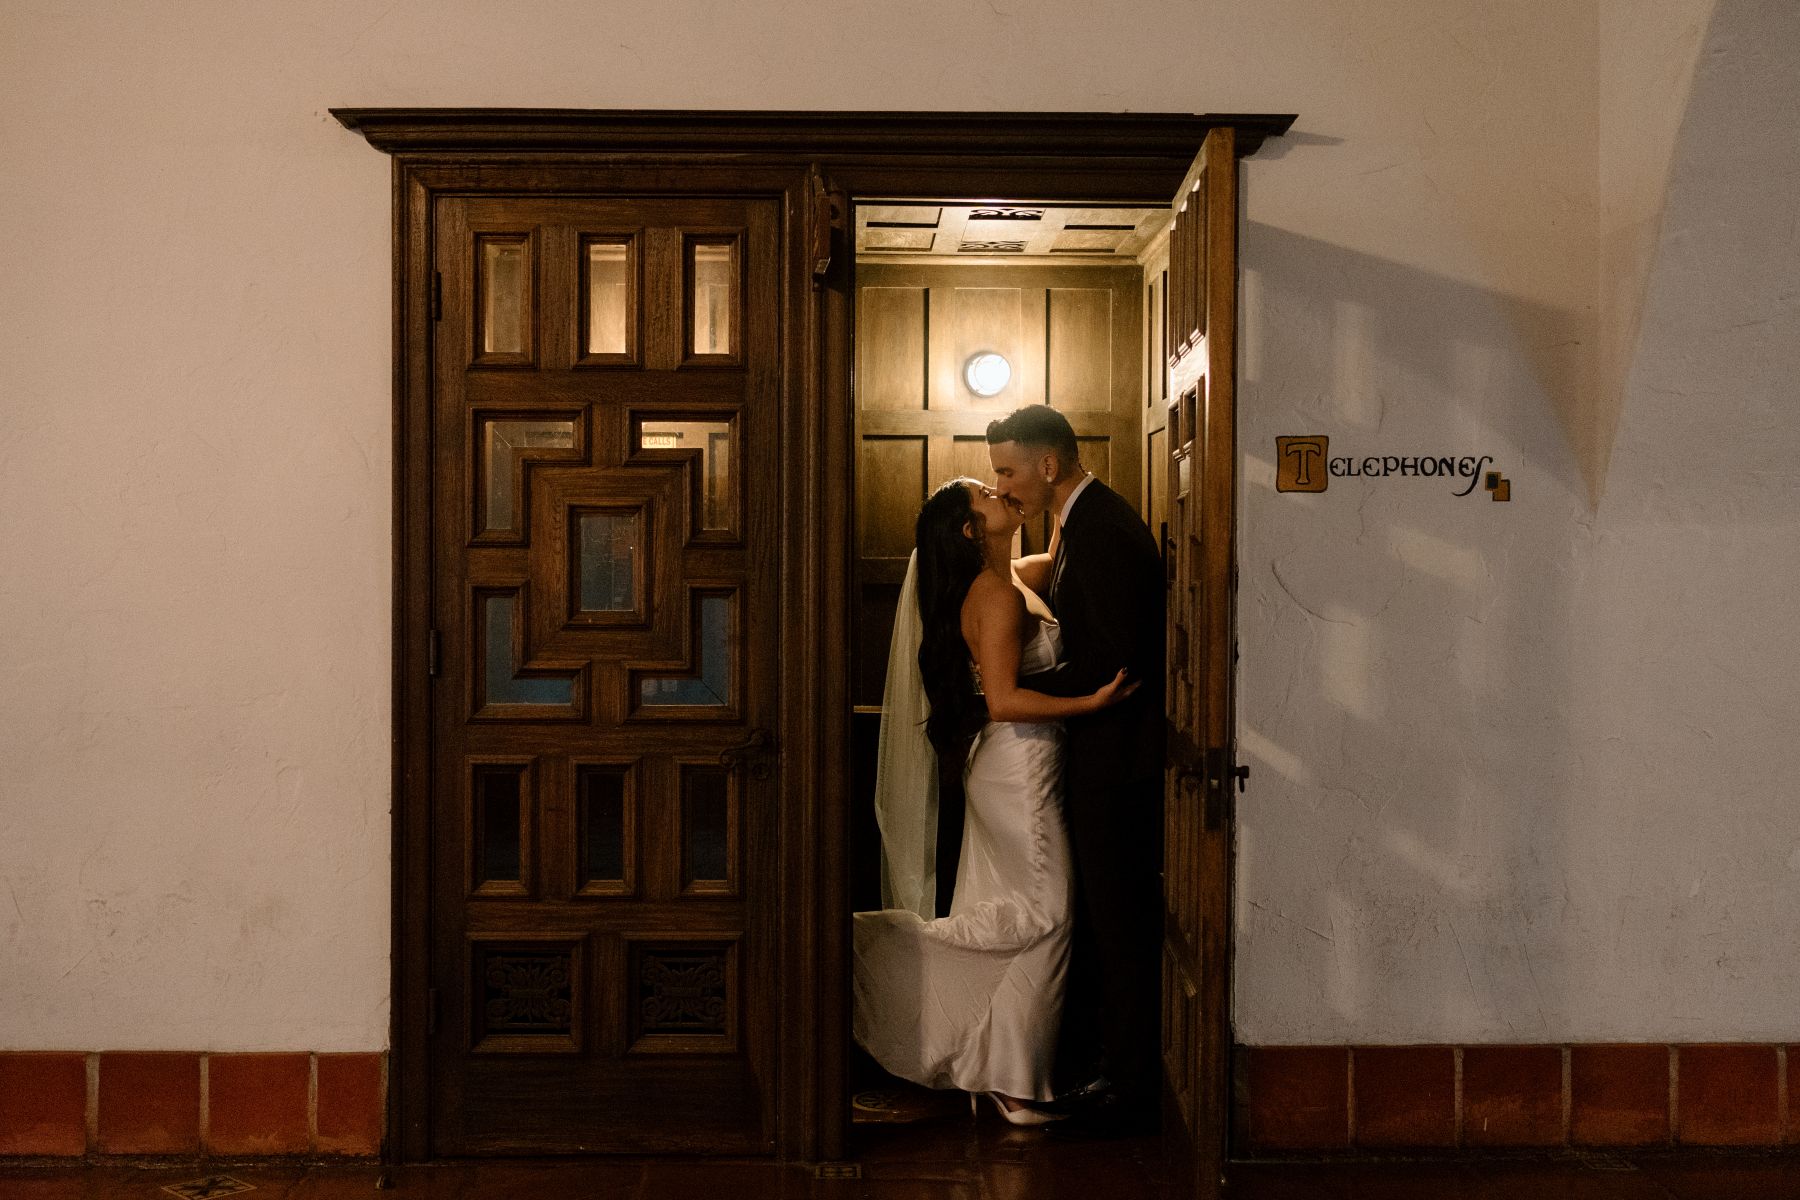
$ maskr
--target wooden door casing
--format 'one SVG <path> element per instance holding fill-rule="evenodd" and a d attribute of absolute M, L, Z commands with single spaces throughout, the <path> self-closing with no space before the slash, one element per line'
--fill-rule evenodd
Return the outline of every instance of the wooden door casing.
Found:
<path fill-rule="evenodd" d="M 1071 203 L 1140 205 L 1167 200 L 1208 129 L 1231 126 L 1243 155 L 1293 124 L 1293 115 L 732 112 L 627 110 L 333 108 L 333 117 L 392 161 L 394 502 L 393 725 L 393 957 L 386 1155 L 396 1162 L 431 1159 L 433 992 L 430 909 L 433 873 L 430 716 L 433 692 L 432 499 L 436 456 L 432 442 L 434 214 L 442 196 L 711 194 L 774 197 L 784 213 L 782 431 L 778 452 L 782 611 L 799 615 L 785 621 L 781 669 L 779 837 L 780 917 L 778 1146 L 785 1157 L 828 1160 L 842 1157 L 848 1145 L 849 895 L 842 844 L 848 823 L 849 665 L 841 651 L 851 638 L 854 456 L 850 345 L 853 305 L 848 253 L 841 232 L 826 237 L 810 199 L 822 171 L 842 198 L 901 195 L 1026 196 Z"/>
<path fill-rule="evenodd" d="M 438 315 L 433 393 L 433 624 L 440 649 L 433 693 L 431 971 L 438 1017 L 431 1045 L 432 1149 L 436 1154 L 631 1151 L 765 1152 L 774 1146 L 774 746 L 778 628 L 775 481 L 747 469 L 776 460 L 780 362 L 780 209 L 774 201 L 721 198 L 444 197 L 435 215 Z M 607 336 L 588 341 L 604 315 Z"/>
<path fill-rule="evenodd" d="M 1235 409 L 1237 289 L 1237 150 L 1232 128 L 1211 130 L 1177 197 L 1169 241 L 1167 437 L 1168 532 L 1164 550 L 1169 578 L 1168 757 L 1165 803 L 1164 1061 L 1167 1100 L 1165 1125 L 1186 1176 L 1182 1190 L 1200 1197 L 1217 1197 L 1228 1150 L 1230 1102 L 1230 975 L 1234 836 L 1232 806 L 1236 452 Z"/>

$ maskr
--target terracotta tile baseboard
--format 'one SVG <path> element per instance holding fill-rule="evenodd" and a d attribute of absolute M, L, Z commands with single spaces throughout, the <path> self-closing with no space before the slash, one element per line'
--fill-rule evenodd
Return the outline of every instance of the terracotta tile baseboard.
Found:
<path fill-rule="evenodd" d="M 160 1155 L 325 1155 L 371 1157 L 379 1153 L 385 1118 L 386 1055 L 380 1053 L 0 1052 L 0 1156 Z"/>
<path fill-rule="evenodd" d="M 1477 1152 L 1503 1148 L 1800 1145 L 1800 1097 L 1791 1093 L 1800 1077 L 1800 1046 L 1764 1044 L 1578 1044 L 1574 1045 L 1392 1046 L 1255 1046 L 1238 1048 L 1236 1135 L 1241 1151 L 1319 1153 L 1431 1148 Z"/>

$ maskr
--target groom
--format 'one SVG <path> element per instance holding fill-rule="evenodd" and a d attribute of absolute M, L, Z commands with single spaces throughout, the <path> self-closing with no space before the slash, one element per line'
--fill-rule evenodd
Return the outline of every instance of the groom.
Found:
<path fill-rule="evenodd" d="M 1049 511 L 1059 524 L 1053 552 L 1019 561 L 1020 579 L 1044 597 L 1061 625 L 1065 662 L 1055 671 L 1032 677 L 1032 688 L 1069 696 L 1096 690 L 1123 666 L 1141 686 L 1132 698 L 1100 712 L 1068 721 L 1064 805 L 1077 883 L 1073 953 L 1064 1021 L 1063 1055 L 1076 1058 L 1087 1080 L 1079 1107 L 1096 1123 L 1125 1128 L 1152 1126 L 1160 1101 L 1160 988 L 1163 764 L 1164 760 L 1165 580 L 1156 542 L 1129 503 L 1082 468 L 1072 427 L 1059 411 L 1033 404 L 989 424 L 986 436 L 997 492 L 1030 520 Z M 1096 1033 L 1098 1045 L 1082 1046 L 1072 1039 Z"/>

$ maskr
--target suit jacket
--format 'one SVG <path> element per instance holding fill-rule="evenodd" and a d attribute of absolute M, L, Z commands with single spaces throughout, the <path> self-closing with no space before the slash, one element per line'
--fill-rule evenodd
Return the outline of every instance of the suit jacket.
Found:
<path fill-rule="evenodd" d="M 1161 780 L 1165 749 L 1165 576 L 1155 539 L 1127 501 L 1095 479 L 1078 496 L 1064 524 L 1047 600 L 1061 627 L 1065 662 L 1055 670 L 1021 680 L 1026 686 L 1058 695 L 1083 695 L 1098 689 L 1123 666 L 1141 686 L 1128 700 L 1097 713 L 1068 720 L 1068 782 L 1071 792 L 1108 792 L 1121 783 Z"/>

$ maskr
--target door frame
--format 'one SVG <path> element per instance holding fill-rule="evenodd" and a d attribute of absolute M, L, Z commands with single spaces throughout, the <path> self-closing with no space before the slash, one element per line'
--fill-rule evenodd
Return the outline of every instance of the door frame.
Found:
<path fill-rule="evenodd" d="M 849 1122 L 849 723 L 853 492 L 851 342 L 854 301 L 847 198 L 924 197 L 1166 205 L 1210 128 L 1233 126 L 1240 159 L 1293 124 L 1293 114 L 1217 114 L 762 112 L 633 110 L 339 108 L 332 115 L 392 158 L 394 407 L 392 963 L 385 1161 L 428 1161 L 429 893 L 429 680 L 434 659 L 428 591 L 433 203 L 442 194 L 595 194 L 629 174 L 638 194 L 705 190 L 780 197 L 783 212 L 782 533 L 778 590 L 785 610 L 808 614 L 784 649 L 777 731 L 786 806 L 778 821 L 782 916 L 777 948 L 777 1152 L 786 1159 L 831 1160 L 846 1156 Z"/>

